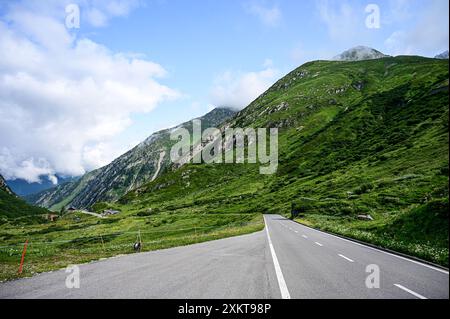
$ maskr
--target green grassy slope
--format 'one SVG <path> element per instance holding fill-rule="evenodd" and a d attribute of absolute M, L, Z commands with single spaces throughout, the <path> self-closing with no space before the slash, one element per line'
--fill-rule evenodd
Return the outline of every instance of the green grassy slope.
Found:
<path fill-rule="evenodd" d="M 14 219 L 18 222 L 22 220 L 29 223 L 35 221 L 42 221 L 41 215 L 48 213 L 49 212 L 45 209 L 29 205 L 23 200 L 15 195 L 9 188 L 1 175 L 0 176 L 0 223 L 2 224 L 6 222 L 7 220 Z"/>
<path fill-rule="evenodd" d="M 300 222 L 329 231 L 349 236 L 420 257 L 448 266 L 448 61 L 411 57 L 398 57 L 356 62 L 333 62 L 319 61 L 308 63 L 290 73 L 227 123 L 234 127 L 279 127 L 279 167 L 276 175 L 259 175 L 259 164 L 244 164 L 186 165 L 177 170 L 167 169 L 157 179 L 129 192 L 116 203 L 98 203 L 92 208 L 101 210 L 107 207 L 120 210 L 121 214 L 105 219 L 71 213 L 55 223 L 20 227 L 7 223 L 0 226 L 0 237 L 7 249 L 0 249 L 0 278 L 14 278 L 20 258 L 20 244 L 27 238 L 32 243 L 25 270 L 26 274 L 61 267 L 66 265 L 133 251 L 132 246 L 140 229 L 144 243 L 144 251 L 226 237 L 263 229 L 261 213 L 279 213 L 289 216 L 292 202 L 301 210 Z M 374 221 L 362 221 L 356 216 L 370 214 Z"/>
<path fill-rule="evenodd" d="M 46 209 L 29 205 L 23 200 L 0 189 L 0 218 L 14 218 L 26 216 L 44 214 L 49 213 Z"/>
<path fill-rule="evenodd" d="M 191 207 L 200 213 L 225 213 L 268 212 L 288 214 L 293 202 L 302 210 L 301 221 L 320 228 L 371 242 L 446 265 L 448 259 L 448 62 L 416 57 L 397 57 L 371 61 L 349 62 L 311 62 L 290 73 L 235 117 L 230 124 L 235 127 L 280 127 L 280 165 L 276 175 L 267 177 L 258 174 L 256 165 L 189 165 L 127 195 L 120 201 L 124 206 L 144 208 L 150 206 L 176 211 Z M 369 214 L 375 221 L 360 221 L 356 216 Z"/>

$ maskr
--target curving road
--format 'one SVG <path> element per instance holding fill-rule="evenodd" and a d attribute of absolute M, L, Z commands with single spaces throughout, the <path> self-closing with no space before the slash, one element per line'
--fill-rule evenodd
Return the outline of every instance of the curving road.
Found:
<path fill-rule="evenodd" d="M 176 248 L 117 257 L 80 266 L 80 288 L 66 288 L 66 274 L 64 270 L 41 274 L 34 277 L 0 284 L 0 298 L 209 298 L 263 299 L 268 298 L 371 298 L 400 299 L 449 298 L 449 275 L 447 271 L 350 241 L 300 225 L 277 215 L 265 215 L 266 229 L 253 234 Z M 375 269 L 379 269 L 379 288 L 368 288 L 366 284 L 367 278 Z"/>

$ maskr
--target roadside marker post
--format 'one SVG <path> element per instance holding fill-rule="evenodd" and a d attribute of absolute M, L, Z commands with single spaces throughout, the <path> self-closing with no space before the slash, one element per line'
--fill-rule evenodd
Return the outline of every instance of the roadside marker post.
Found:
<path fill-rule="evenodd" d="M 103 251 L 105 252 L 105 248 L 104 241 L 102 236 L 100 236 L 102 244 Z"/>
<path fill-rule="evenodd" d="M 22 255 L 20 264 L 18 272 L 19 275 L 22 274 L 24 260 L 28 244 L 28 239 L 27 239 L 24 245 L 24 247 Z"/>
<path fill-rule="evenodd" d="M 142 248 L 142 244 L 141 235 L 140 229 L 139 228 L 135 244 L 134 245 L 134 249 L 136 252 L 140 252 Z"/>

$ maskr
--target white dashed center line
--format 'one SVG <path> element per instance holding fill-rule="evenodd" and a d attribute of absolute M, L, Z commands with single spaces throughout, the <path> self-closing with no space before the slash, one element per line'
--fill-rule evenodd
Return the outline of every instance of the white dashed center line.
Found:
<path fill-rule="evenodd" d="M 317 242 L 314 243 L 319 246 L 323 246 L 321 243 Z"/>
<path fill-rule="evenodd" d="M 354 262 L 355 261 L 341 254 L 339 254 L 337 255 L 345 259 L 350 262 Z"/>
<path fill-rule="evenodd" d="M 308 237 L 306 235 L 302 235 L 303 238 L 307 239 Z"/>
<path fill-rule="evenodd" d="M 420 299 L 427 299 L 427 298 L 407 288 L 399 284 L 395 284 L 393 285 L 411 294 Z"/>

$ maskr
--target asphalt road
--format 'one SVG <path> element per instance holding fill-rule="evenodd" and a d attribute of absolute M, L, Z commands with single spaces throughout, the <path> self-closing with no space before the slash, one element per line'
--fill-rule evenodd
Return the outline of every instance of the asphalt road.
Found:
<path fill-rule="evenodd" d="M 118 257 L 79 266 L 80 270 L 80 288 L 66 288 L 67 274 L 64 270 L 41 274 L 34 277 L 0 284 L 0 298 L 200 298 L 262 298 L 377 298 L 392 299 L 449 298 L 449 276 L 447 271 L 427 265 L 305 227 L 277 215 L 265 215 L 266 230 L 252 234 L 182 247 Z M 369 275 L 373 275 L 374 268 L 379 270 L 379 288 L 368 288 L 366 282 Z M 377 280 L 370 280 L 371 285 L 376 284 Z"/>

